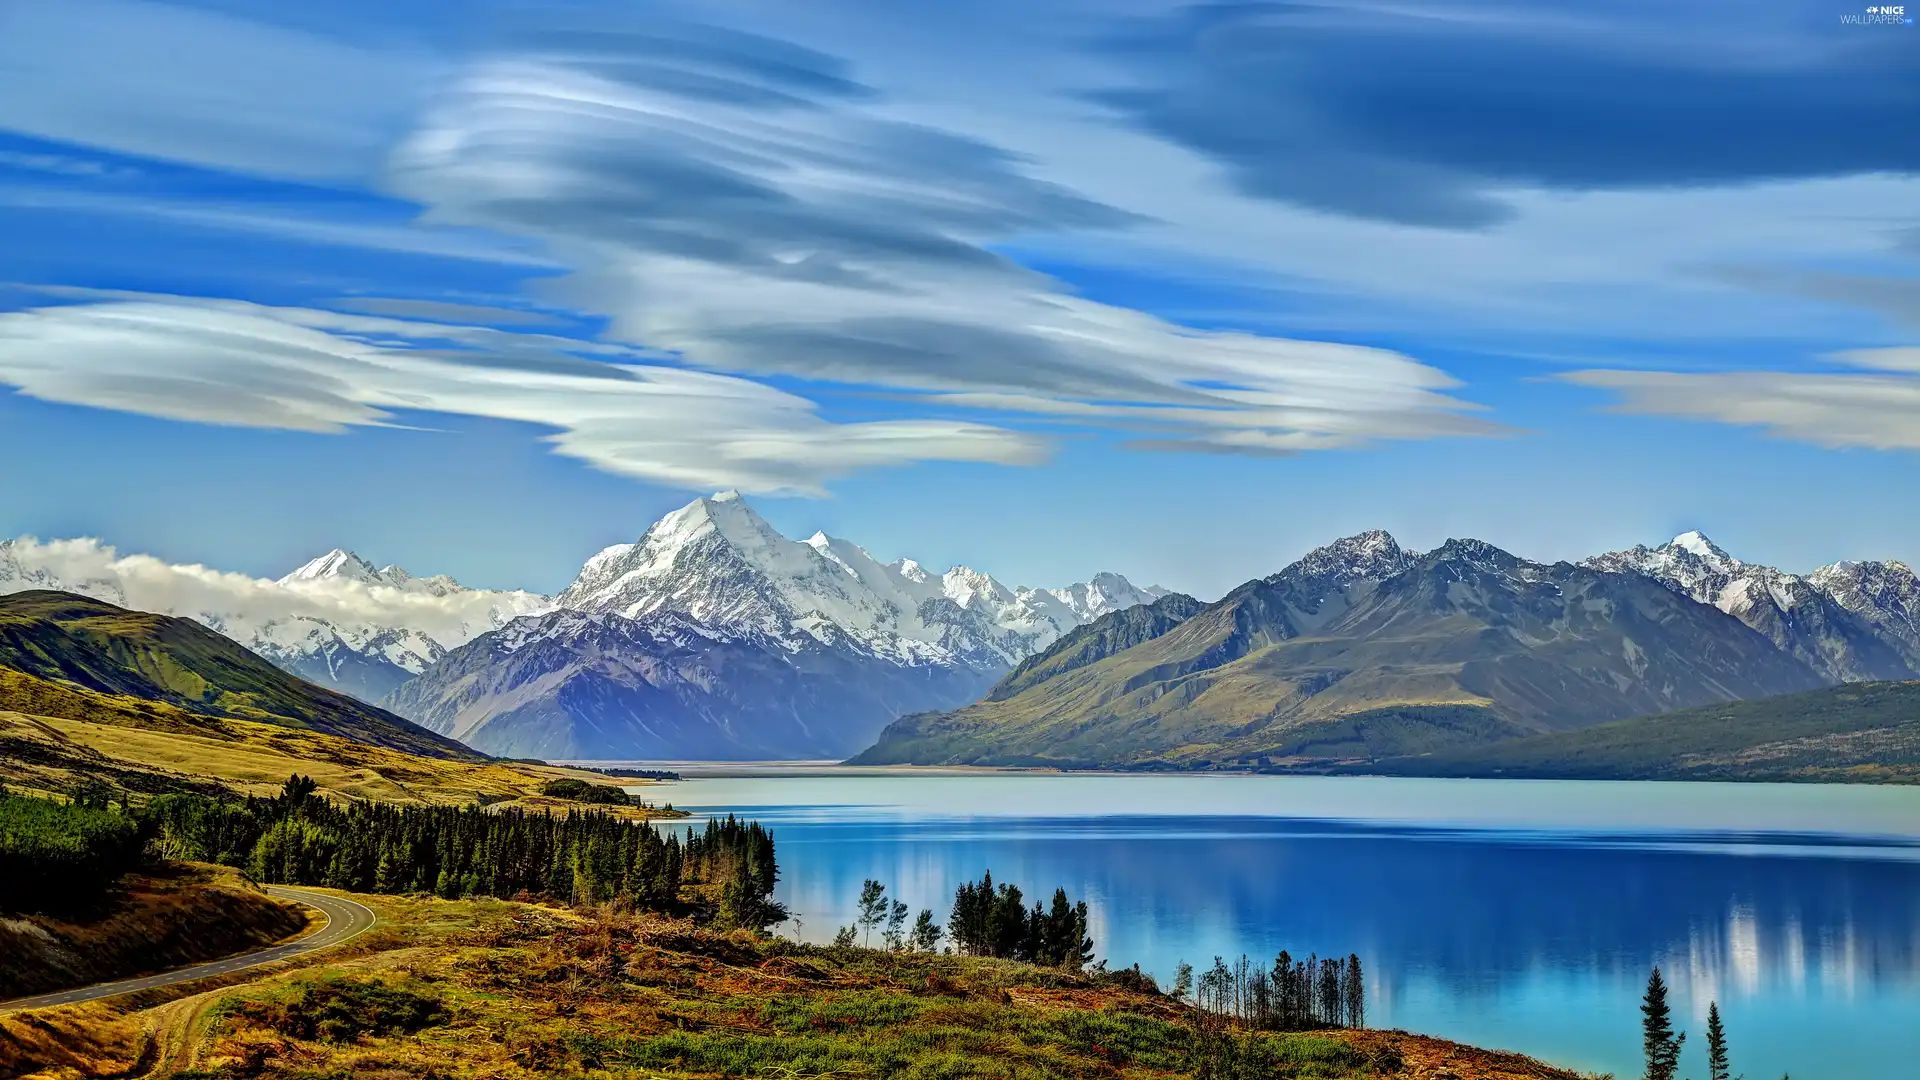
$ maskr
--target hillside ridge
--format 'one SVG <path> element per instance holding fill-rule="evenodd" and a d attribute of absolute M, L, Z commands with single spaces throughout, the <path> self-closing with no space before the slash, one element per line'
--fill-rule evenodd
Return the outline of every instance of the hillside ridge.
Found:
<path fill-rule="evenodd" d="M 249 720 L 337 735 L 370 744 L 435 758 L 477 760 L 485 756 L 391 713 L 292 676 L 229 639 L 192 620 L 131 610 L 77 594 L 42 589 L 0 595 L 0 666 L 41 679 L 125 698 L 136 698 L 204 716 Z"/>

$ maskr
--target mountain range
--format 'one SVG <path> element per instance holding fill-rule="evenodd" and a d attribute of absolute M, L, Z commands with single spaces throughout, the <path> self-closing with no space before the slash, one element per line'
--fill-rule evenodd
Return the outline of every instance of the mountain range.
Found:
<path fill-rule="evenodd" d="M 561 758 L 744 759 L 846 757 L 866 762 L 1019 762 L 1189 767 L 1227 761 L 1378 758 L 1480 745 L 1643 715 L 1843 683 L 1914 678 L 1920 667 L 1920 580 L 1901 562 L 1839 562 L 1802 576 L 1736 559 L 1699 532 L 1571 563 L 1535 563 L 1473 539 L 1415 553 L 1377 530 L 1334 542 L 1211 603 L 1104 574 L 1062 589 L 1013 588 L 966 566 L 935 574 L 909 558 L 883 563 L 852 542 L 817 533 L 803 542 L 782 536 L 736 493 L 691 501 L 628 542 L 594 553 L 559 594 L 468 588 L 447 577 L 417 577 L 336 549 L 274 581 L 125 555 L 94 540 L 0 542 L 0 593 L 49 588 L 197 621 L 305 680 L 385 707 L 488 754 Z"/>
<path fill-rule="evenodd" d="M 337 549 L 274 581 L 120 554 L 93 540 L 0 542 L 0 592 L 47 587 L 197 620 L 311 682 L 383 704 L 487 752 L 512 756 L 664 758 L 842 757 L 859 749 L 898 714 L 970 702 L 1015 664 L 1085 622 L 1163 595 L 1108 573 L 1060 589 L 1013 588 L 966 566 L 935 574 L 909 558 L 883 564 L 853 542 L 817 534 L 802 543 L 782 536 L 735 493 L 724 492 L 669 513 L 633 543 L 611 546 L 588 559 L 572 584 L 556 596 L 465 588 L 448 577 L 415 577 Z"/>
<path fill-rule="evenodd" d="M 547 614 L 528 616 L 457 649 L 387 699 L 394 710 L 491 753 L 562 758 L 841 758 L 863 748 L 897 715 L 971 702 L 1014 664 L 1085 622 L 1160 596 L 1109 573 L 1059 590 L 1006 587 L 990 576 L 961 566 L 936 576 L 909 559 L 883 564 L 851 542 L 818 534 L 801 543 L 782 536 L 735 493 L 696 500 L 658 521 L 635 543 L 612 546 L 593 556 Z"/>
<path fill-rule="evenodd" d="M 1387 534 L 1373 531 L 1316 550 L 1276 575 L 1247 583 L 1211 605 L 1169 596 L 1142 610 L 1104 617 L 1028 660 L 971 707 L 902 717 L 854 762 L 1099 765 L 1182 767 L 1320 759 L 1372 759 L 1475 746 L 1696 706 L 1808 690 L 1831 683 L 1914 677 L 1913 618 L 1920 586 L 1901 563 L 1840 563 L 1803 577 L 1737 561 L 1696 532 L 1667 544 L 1598 556 L 1579 564 L 1530 562 L 1477 540 L 1453 540 L 1425 555 L 1403 549 Z"/>

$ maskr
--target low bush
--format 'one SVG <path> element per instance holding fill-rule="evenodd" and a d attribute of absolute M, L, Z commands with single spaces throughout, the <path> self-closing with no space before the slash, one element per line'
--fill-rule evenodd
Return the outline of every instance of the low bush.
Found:
<path fill-rule="evenodd" d="M 593 804 L 620 805 L 631 805 L 631 799 L 625 791 L 615 786 L 594 784 L 576 779 L 559 779 L 547 783 L 542 789 L 542 794 L 548 797 Z"/>
<path fill-rule="evenodd" d="M 1188 1066 L 1196 1080 L 1275 1080 L 1281 1078 L 1349 1077 L 1385 1064 L 1340 1040 L 1316 1035 L 1289 1034 L 1285 1035 L 1251 1034 L 1220 1030 L 1196 1032 Z M 1389 1073 L 1399 1071 L 1397 1062 L 1390 1066 Z"/>
<path fill-rule="evenodd" d="M 386 1037 L 411 1034 L 448 1022 L 450 1012 L 440 996 L 406 983 L 329 977 L 300 984 L 275 998 L 240 1003 L 231 1010 L 238 1017 L 290 1037 L 338 1043 L 351 1042 L 366 1036 Z"/>

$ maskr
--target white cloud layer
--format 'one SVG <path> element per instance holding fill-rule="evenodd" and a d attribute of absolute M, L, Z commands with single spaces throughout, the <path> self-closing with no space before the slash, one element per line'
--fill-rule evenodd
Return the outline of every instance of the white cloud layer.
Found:
<path fill-rule="evenodd" d="M 819 417 L 812 402 L 753 381 L 656 365 L 602 362 L 577 353 L 632 360 L 634 350 L 547 336 L 225 301 L 170 299 L 115 299 L 0 314 L 0 380 L 38 398 L 200 423 L 319 432 L 394 425 L 399 411 L 457 414 L 524 422 L 549 428 L 557 451 L 616 473 L 689 488 L 733 487 L 764 493 L 817 493 L 824 481 L 860 468 L 933 459 L 1025 463 L 1044 455 L 1044 443 L 1031 436 L 981 424 L 940 420 L 898 420 L 837 424 Z"/>
<path fill-rule="evenodd" d="M 608 9 L 572 29 L 564 12 L 500 32 L 491 52 L 420 57 L 160 3 L 78 0 L 72 12 L 0 0 L 0 127 L 223 169 L 305 179 L 372 183 L 427 208 L 419 234 L 445 244 L 478 234 L 545 251 L 575 273 L 548 287 L 564 306 L 610 317 L 609 337 L 644 344 L 655 363 L 616 367 L 579 361 L 580 343 L 218 301 L 131 298 L 0 315 L 0 379 L 38 397 L 198 422 L 325 432 L 391 422 L 397 409 L 519 420 L 552 428 L 557 449 L 606 469 L 682 488 L 817 493 L 833 478 L 866 467 L 940 459 L 1024 464 L 1044 457 L 1047 441 L 991 422 L 914 418 L 832 424 L 808 400 L 760 381 L 785 377 L 875 391 L 867 406 L 905 416 L 975 410 L 1121 434 L 1136 448 L 1271 454 L 1346 447 L 1374 439 L 1496 434 L 1440 370 L 1387 350 L 1185 328 L 1131 309 L 1088 301 L 997 253 L 998 246 L 1040 237 L 1126 229 L 1142 219 L 1033 176 L 1035 162 L 947 129 L 898 121 L 834 57 L 764 37 L 664 18 L 626 26 Z M 247 223 L 204 207 L 143 209 L 222 227 Z M 32 191 L 14 196 L 130 207 L 124 196 Z M 600 357 L 631 362 L 634 350 L 606 345 Z"/>
<path fill-rule="evenodd" d="M 1590 370 L 1565 374 L 1566 381 L 1617 392 L 1621 398 L 1616 411 L 1760 427 L 1775 436 L 1825 447 L 1920 450 L 1920 348 L 1906 347 L 1849 351 L 1832 358 L 1861 372 L 1778 372 L 1760 371 L 1697 373 L 1619 370 Z"/>
<path fill-rule="evenodd" d="M 156 158 L 300 179 L 351 180 L 366 176 L 442 75 L 444 61 L 427 53 L 363 48 L 309 33 L 191 7 L 138 0 L 0 0 L 0 127 L 51 139 L 77 141 Z"/>
<path fill-rule="evenodd" d="M 946 405 L 1008 410 L 1136 431 L 1143 447 L 1268 453 L 1349 446 L 1369 439 L 1498 433 L 1443 390 L 1458 385 L 1441 371 L 1389 350 L 1184 328 L 1134 310 L 1085 300 L 996 254 L 992 245 L 1035 233 L 1128 225 L 1130 217 L 1028 176 L 1022 161 L 969 138 L 872 116 L 859 93 L 786 87 L 800 60 L 768 72 L 751 46 L 731 39 L 712 49 L 698 31 L 684 30 L 691 43 L 667 37 L 635 43 L 530 45 L 526 53 L 482 62 L 453 88 L 393 159 L 388 179 L 397 192 L 431 207 L 429 221 L 484 227 L 544 241 L 579 271 L 556 288 L 574 306 L 610 314 L 616 336 L 675 352 L 696 367 L 751 376 L 785 376 L 926 394 Z M 825 57 L 809 56 L 821 78 L 834 74 Z M 680 64 L 701 69 L 696 93 Z"/>
<path fill-rule="evenodd" d="M 133 609 L 196 618 L 247 644 L 307 635 L 314 619 L 353 637 L 363 638 L 388 627 L 422 632 L 443 648 L 452 649 L 520 614 L 546 610 L 548 599 L 528 592 L 450 589 L 410 588 L 371 584 L 339 577 L 284 583 L 198 565 L 173 565 L 147 554 L 121 555 L 114 547 L 92 538 L 44 541 L 28 536 L 0 544 L 0 593 L 47 586 L 72 590 Z"/>

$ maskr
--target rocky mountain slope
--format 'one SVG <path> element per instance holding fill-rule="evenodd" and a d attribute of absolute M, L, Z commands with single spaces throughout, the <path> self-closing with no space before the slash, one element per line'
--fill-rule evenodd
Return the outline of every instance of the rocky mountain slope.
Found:
<path fill-rule="evenodd" d="M 1006 762 L 1190 766 L 1222 760 L 1261 760 L 1302 755 L 1371 756 L 1448 743 L 1481 743 L 1696 705 L 1814 688 L 1825 681 L 1820 672 L 1731 615 L 1639 574 L 1530 562 L 1476 540 L 1456 540 L 1420 556 L 1376 532 L 1320 548 L 1274 577 L 1251 582 L 1141 641 L 1114 634 L 1112 651 L 1084 648 L 1101 623 L 1029 662 L 1027 669 L 1057 668 L 1048 678 L 1011 680 L 968 709 L 904 717 L 856 762 Z"/>
<path fill-rule="evenodd" d="M 1112 573 L 1062 589 L 1011 588 L 964 566 L 936 575 L 911 560 L 882 563 L 851 542 L 818 534 L 803 543 L 785 538 L 734 493 L 696 500 L 653 524 L 639 540 L 595 554 L 547 615 L 525 618 L 457 649 L 385 700 L 396 711 L 494 754 L 562 758 L 839 758 L 866 746 L 885 724 L 905 712 L 956 707 L 975 699 L 1010 667 L 1089 620 L 1154 600 L 1163 591 L 1140 589 Z"/>
<path fill-rule="evenodd" d="M 395 565 L 379 569 L 350 552 L 335 549 L 275 581 L 193 565 L 173 565 L 147 555 L 120 555 L 114 548 L 89 539 L 42 542 L 25 538 L 0 542 L 0 595 L 34 588 L 72 592 L 127 608 L 190 618 L 233 639 L 279 667 L 309 681 L 369 701 L 377 700 L 455 647 L 518 616 L 550 609 L 550 599 L 528 592 L 467 589 L 446 576 L 414 578 Z"/>
<path fill-rule="evenodd" d="M 857 749 L 893 718 L 932 704 L 971 701 L 991 682 L 991 677 L 946 664 L 890 662 L 855 649 L 851 640 L 777 639 L 750 632 L 723 633 L 667 613 L 638 619 L 565 610 L 523 619 L 460 647 L 390 697 L 388 705 L 434 730 L 503 756 L 569 760 L 593 759 L 722 760 L 839 758 Z"/>
<path fill-rule="evenodd" d="M 472 760 L 480 756 L 464 746 L 385 711 L 289 675 L 229 639 L 191 620 L 129 610 L 72 593 L 32 590 L 0 595 L 0 667 L 54 683 L 171 706 L 194 714 L 254 721 L 342 736 L 355 741 L 430 757 Z"/>
<path fill-rule="evenodd" d="M 1688 532 L 1657 548 L 1638 547 L 1597 556 L 1582 563 L 1590 568 L 1643 575 L 1678 593 L 1731 614 L 1834 682 L 1910 678 L 1920 662 L 1920 635 L 1913 620 L 1920 591 L 1911 571 L 1900 563 L 1840 563 L 1803 577 L 1736 559 L 1699 532 Z"/>

